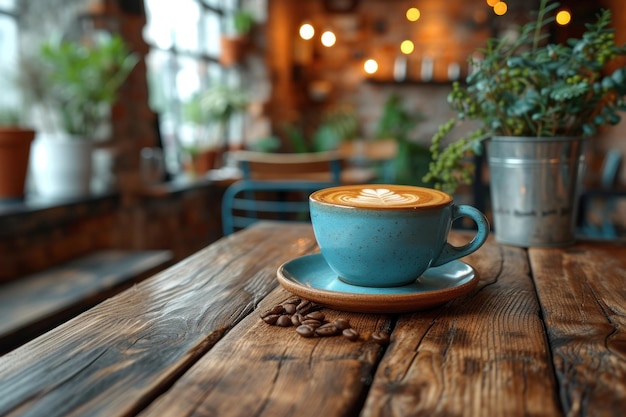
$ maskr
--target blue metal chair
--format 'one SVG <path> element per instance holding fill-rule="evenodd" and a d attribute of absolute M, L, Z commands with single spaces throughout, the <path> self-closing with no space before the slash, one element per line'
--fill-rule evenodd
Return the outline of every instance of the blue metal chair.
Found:
<path fill-rule="evenodd" d="M 585 236 L 606 239 L 614 239 L 618 237 L 617 231 L 612 219 L 612 215 L 616 209 L 619 198 L 626 198 L 626 190 L 622 187 L 616 187 L 616 185 L 622 161 L 622 153 L 617 149 L 609 149 L 606 154 L 601 169 L 599 181 L 597 185 L 584 189 L 580 198 L 579 211 L 579 223 L 583 223 L 581 232 Z"/>
<path fill-rule="evenodd" d="M 226 188 L 222 201 L 222 223 L 224 236 L 246 227 L 261 219 L 284 221 L 310 221 L 309 214 L 308 196 L 313 192 L 323 188 L 339 185 L 341 181 L 342 158 L 337 152 L 327 152 L 300 154 L 271 154 L 256 152 L 243 151 L 235 153 L 235 157 L 242 171 L 243 178 Z"/>

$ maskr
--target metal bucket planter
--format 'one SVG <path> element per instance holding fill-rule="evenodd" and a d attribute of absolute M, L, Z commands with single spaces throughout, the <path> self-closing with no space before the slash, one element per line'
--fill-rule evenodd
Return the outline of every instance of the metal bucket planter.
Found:
<path fill-rule="evenodd" d="M 495 237 L 501 243 L 524 247 L 539 246 L 548 247 L 565 246 L 574 243 L 578 199 L 579 195 L 584 139 L 567 137 L 547 138 L 523 137 L 492 137 L 487 144 L 487 151 L 490 174 L 490 187 Z"/>

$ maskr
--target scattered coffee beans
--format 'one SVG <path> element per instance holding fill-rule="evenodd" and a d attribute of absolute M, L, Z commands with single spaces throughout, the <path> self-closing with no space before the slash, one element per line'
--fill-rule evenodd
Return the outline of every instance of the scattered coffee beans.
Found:
<path fill-rule="evenodd" d="M 355 341 L 359 339 L 360 335 L 356 330 L 352 328 L 348 320 L 343 318 L 338 318 L 331 322 L 326 321 L 325 314 L 319 310 L 319 306 L 309 300 L 304 299 L 292 298 L 266 311 L 261 315 L 261 319 L 268 324 L 283 327 L 296 326 L 296 333 L 305 338 L 318 337 L 328 337 L 338 335 L 342 335 L 347 339 L 351 341 Z"/>
<path fill-rule="evenodd" d="M 345 328 L 347 329 L 343 329 L 342 334 L 345 337 L 349 340 L 351 341 L 355 341 L 359 338 L 359 334 L 358 333 L 355 329 L 351 328 Z"/>
<path fill-rule="evenodd" d="M 372 341 L 373 340 L 378 344 L 382 346 L 386 345 L 390 342 L 389 336 L 387 333 L 383 332 L 375 332 L 371 334 Z"/>

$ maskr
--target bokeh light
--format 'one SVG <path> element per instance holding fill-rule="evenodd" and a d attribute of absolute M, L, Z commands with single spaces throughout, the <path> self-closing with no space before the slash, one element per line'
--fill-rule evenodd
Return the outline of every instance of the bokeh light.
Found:
<path fill-rule="evenodd" d="M 406 13 L 406 17 L 408 21 L 414 22 L 420 19 L 421 14 L 420 10 L 417 8 L 409 8 Z"/>
<path fill-rule="evenodd" d="M 365 72 L 369 74 L 373 74 L 377 72 L 378 68 L 378 64 L 376 60 L 372 59 L 367 59 L 364 64 L 364 68 Z"/>
<path fill-rule="evenodd" d="M 562 10 L 557 13 L 556 18 L 556 22 L 560 25 L 566 25 L 570 23 L 571 19 L 571 15 L 569 11 L 566 10 Z"/>
<path fill-rule="evenodd" d="M 310 24 L 306 23 L 302 24 L 299 30 L 299 34 L 302 39 L 308 40 L 312 39 L 315 33 L 314 27 Z"/>
<path fill-rule="evenodd" d="M 333 46 L 336 42 L 336 38 L 335 34 L 331 31 L 326 31 L 322 34 L 321 39 L 321 41 L 324 46 L 329 47 Z"/>
<path fill-rule="evenodd" d="M 507 13 L 508 7 L 506 3 L 502 1 L 498 1 L 493 7 L 493 10 L 496 15 L 501 16 Z"/>
<path fill-rule="evenodd" d="M 414 51 L 415 47 L 413 42 L 409 40 L 405 40 L 401 43 L 400 48 L 401 52 L 404 54 L 410 54 Z"/>

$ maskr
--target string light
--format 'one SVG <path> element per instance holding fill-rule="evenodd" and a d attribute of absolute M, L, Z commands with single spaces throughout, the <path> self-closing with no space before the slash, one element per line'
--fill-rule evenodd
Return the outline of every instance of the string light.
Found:
<path fill-rule="evenodd" d="M 300 37 L 305 40 L 309 40 L 312 39 L 315 33 L 315 29 L 314 28 L 311 24 L 305 23 L 300 26 L 299 33 Z"/>
<path fill-rule="evenodd" d="M 369 60 L 366 60 L 363 67 L 365 72 L 369 74 L 373 74 L 377 72 L 378 68 L 378 64 L 376 60 L 372 59 L 367 59 Z"/>
<path fill-rule="evenodd" d="M 322 44 L 326 47 L 332 47 L 336 42 L 336 38 L 335 34 L 331 31 L 327 31 L 322 34 L 321 39 Z"/>
<path fill-rule="evenodd" d="M 421 14 L 420 10 L 417 8 L 409 8 L 406 13 L 406 17 L 408 21 L 414 22 L 420 19 Z"/>
<path fill-rule="evenodd" d="M 400 48 L 401 52 L 404 54 L 411 54 L 414 50 L 415 47 L 413 42 L 409 40 L 405 40 L 401 43 Z"/>
<path fill-rule="evenodd" d="M 556 22 L 560 25 L 566 25 L 570 23 L 571 19 L 571 15 L 569 11 L 566 10 L 562 10 L 557 13 L 556 18 Z"/>
<path fill-rule="evenodd" d="M 508 7 L 506 3 L 502 1 L 499 1 L 493 6 L 493 10 L 496 15 L 501 16 L 507 13 Z"/>

